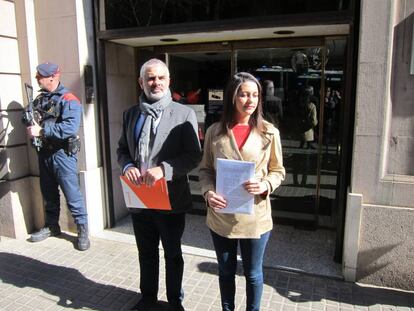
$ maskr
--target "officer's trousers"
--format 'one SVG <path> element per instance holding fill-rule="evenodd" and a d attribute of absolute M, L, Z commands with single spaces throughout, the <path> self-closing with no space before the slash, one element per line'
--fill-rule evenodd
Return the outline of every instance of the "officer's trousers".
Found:
<path fill-rule="evenodd" d="M 39 160 L 40 182 L 41 190 L 45 203 L 46 225 L 51 225 L 58 224 L 60 212 L 60 201 L 59 186 L 63 191 L 67 204 L 76 224 L 87 224 L 87 213 L 82 195 L 80 191 L 77 168 L 77 159 L 76 155 L 67 155 L 63 149 L 56 150 L 58 151 L 41 150 L 38 155 Z"/>

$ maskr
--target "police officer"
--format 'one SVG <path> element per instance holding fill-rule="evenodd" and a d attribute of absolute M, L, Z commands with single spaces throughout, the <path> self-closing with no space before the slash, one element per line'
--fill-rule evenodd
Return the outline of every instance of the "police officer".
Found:
<path fill-rule="evenodd" d="M 33 107 L 40 119 L 31 126 L 27 127 L 27 134 L 31 137 L 41 137 L 42 145 L 38 153 L 41 192 L 45 201 L 45 210 L 46 218 L 44 227 L 30 236 L 29 241 L 34 242 L 41 241 L 51 236 L 58 236 L 61 232 L 59 224 L 60 204 L 59 185 L 65 196 L 67 204 L 77 226 L 78 235 L 77 242 L 78 249 L 82 251 L 86 250 L 91 246 L 88 236 L 87 213 L 78 182 L 77 163 L 77 154 L 81 143 L 77 135 L 81 119 L 82 109 L 81 102 L 60 83 L 60 71 L 58 65 L 51 63 L 38 64 L 36 78 L 42 93 L 33 101 Z"/>

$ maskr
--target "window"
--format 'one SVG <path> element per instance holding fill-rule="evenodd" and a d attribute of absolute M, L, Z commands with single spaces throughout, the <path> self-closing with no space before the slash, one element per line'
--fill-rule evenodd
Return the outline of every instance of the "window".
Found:
<path fill-rule="evenodd" d="M 254 3 L 249 0 L 234 0 L 230 1 L 216 0 L 162 0 L 158 1 L 136 0 L 105 0 L 105 7 L 106 25 L 107 29 L 113 29 L 137 27 L 145 27 L 159 25 L 208 21 L 214 21 L 245 18 L 290 14 L 298 14 L 335 11 L 344 11 L 350 9 L 350 0 L 265 0 Z"/>

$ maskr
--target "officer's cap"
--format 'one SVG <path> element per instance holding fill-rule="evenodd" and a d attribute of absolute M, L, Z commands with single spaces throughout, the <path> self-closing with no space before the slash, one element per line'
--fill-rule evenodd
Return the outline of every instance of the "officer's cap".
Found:
<path fill-rule="evenodd" d="M 41 64 L 40 63 L 37 67 L 37 73 L 44 77 L 49 77 L 60 72 L 59 66 L 55 64 L 49 62 L 46 62 Z"/>

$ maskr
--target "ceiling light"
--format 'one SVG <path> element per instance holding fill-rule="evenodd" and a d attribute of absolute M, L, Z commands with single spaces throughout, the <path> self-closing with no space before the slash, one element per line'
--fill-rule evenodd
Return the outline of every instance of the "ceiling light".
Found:
<path fill-rule="evenodd" d="M 179 40 L 175 38 L 163 38 L 161 39 L 160 40 L 160 41 L 165 42 L 176 42 Z"/>
<path fill-rule="evenodd" d="M 272 33 L 280 35 L 285 35 L 294 34 L 295 32 L 291 30 L 278 30 L 280 31 L 275 31 Z"/>

